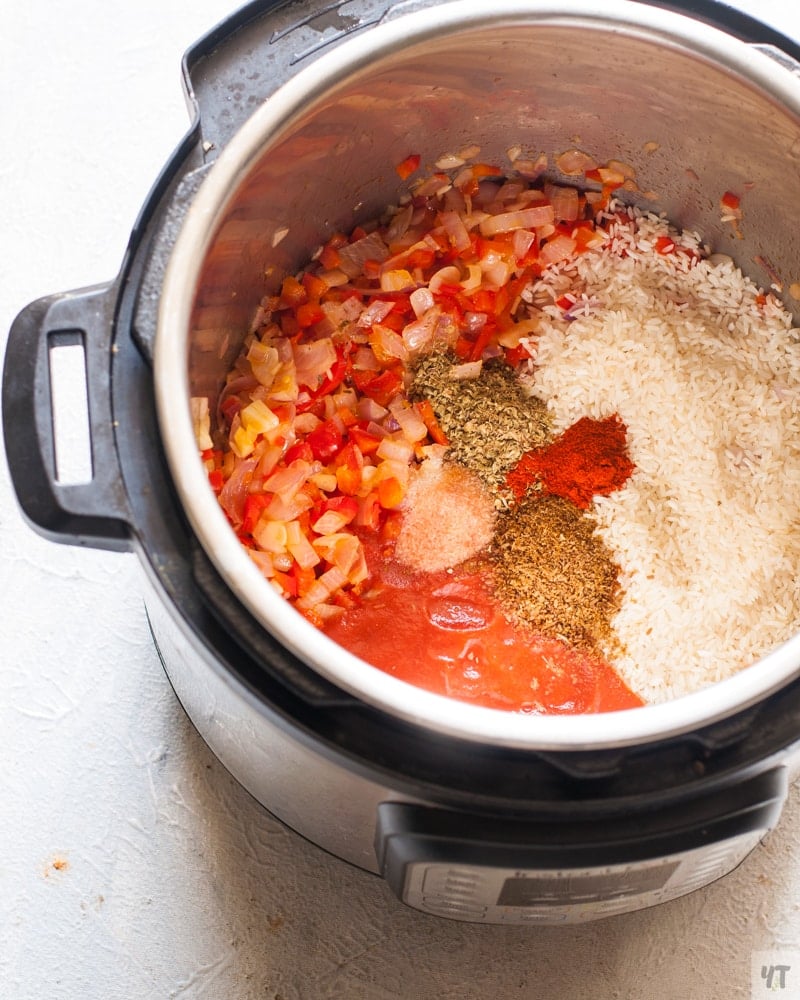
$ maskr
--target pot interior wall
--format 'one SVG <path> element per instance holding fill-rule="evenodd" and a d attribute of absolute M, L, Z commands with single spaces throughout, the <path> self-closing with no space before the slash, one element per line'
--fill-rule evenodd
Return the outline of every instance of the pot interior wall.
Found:
<path fill-rule="evenodd" d="M 768 260 L 787 288 L 798 279 L 798 238 L 786 211 L 800 196 L 800 122 L 784 103 L 718 57 L 674 35 L 601 19 L 534 16 L 473 23 L 457 30 L 432 30 L 409 45 L 400 34 L 371 61 L 337 74 L 322 93 L 309 86 L 306 102 L 276 130 L 264 135 L 262 149 L 243 171 L 241 182 L 230 196 L 203 265 L 193 316 L 190 355 L 191 394 L 214 397 L 247 332 L 259 300 L 277 287 L 285 274 L 299 268 L 328 236 L 374 216 L 403 193 L 394 165 L 411 153 L 422 154 L 421 173 L 432 170 L 439 156 L 480 145 L 479 160 L 509 167 L 508 148 L 520 145 L 524 158 L 548 153 L 551 177 L 558 178 L 554 157 L 569 148 L 580 147 L 602 163 L 613 157 L 634 166 L 640 193 L 626 193 L 628 199 L 667 214 L 678 226 L 697 228 L 715 251 L 728 253 L 761 286 L 773 280 L 761 261 Z M 719 198 L 728 189 L 741 195 L 744 215 L 741 239 L 720 217 Z"/>

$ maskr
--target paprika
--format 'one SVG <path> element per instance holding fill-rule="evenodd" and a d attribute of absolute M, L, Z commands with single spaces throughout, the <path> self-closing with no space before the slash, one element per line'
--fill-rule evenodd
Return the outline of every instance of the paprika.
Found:
<path fill-rule="evenodd" d="M 543 493 L 557 496 L 570 501 L 581 509 L 588 509 L 594 496 L 606 496 L 623 486 L 635 468 L 628 455 L 626 442 L 627 428 L 616 413 L 602 420 L 582 417 L 549 445 L 526 452 L 507 476 L 506 481 L 517 500 L 521 500 L 533 485 Z"/>

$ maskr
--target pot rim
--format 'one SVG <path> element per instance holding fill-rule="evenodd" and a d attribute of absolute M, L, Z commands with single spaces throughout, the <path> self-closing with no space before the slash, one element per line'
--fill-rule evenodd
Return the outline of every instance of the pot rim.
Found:
<path fill-rule="evenodd" d="M 446 33 L 497 27 L 505 23 L 591 25 L 642 34 L 724 66 L 800 113 L 796 78 L 762 50 L 684 15 L 626 0 L 606 0 L 601 12 L 587 0 L 571 0 L 568 13 L 556 4 L 534 0 L 495 0 L 490 7 L 475 0 L 451 0 L 378 25 L 327 52 L 287 81 L 247 120 L 222 151 L 192 202 L 168 263 L 160 303 L 154 355 L 155 398 L 162 441 L 176 489 L 195 534 L 226 583 L 255 618 L 288 649 L 333 684 L 369 704 L 413 724 L 465 740 L 517 749 L 574 750 L 613 748 L 653 742 L 701 728 L 740 712 L 779 690 L 800 674 L 800 634 L 733 676 L 671 701 L 622 711 L 588 715 L 522 715 L 476 706 L 422 690 L 387 674 L 343 649 L 288 605 L 264 579 L 233 533 L 210 486 L 198 453 L 189 405 L 188 332 L 201 265 L 236 189 L 265 150 L 313 104 L 316 95 L 327 95 L 383 58 Z"/>

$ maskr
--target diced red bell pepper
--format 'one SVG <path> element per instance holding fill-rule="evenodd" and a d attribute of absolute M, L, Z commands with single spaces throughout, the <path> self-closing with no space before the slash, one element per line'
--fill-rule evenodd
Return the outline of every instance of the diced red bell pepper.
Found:
<path fill-rule="evenodd" d="M 435 252 L 431 249 L 418 249 L 411 252 L 407 258 L 406 263 L 409 268 L 421 267 L 424 270 L 432 266 L 436 258 Z"/>
<path fill-rule="evenodd" d="M 336 458 L 336 471 L 337 483 L 340 491 L 347 496 L 354 496 L 360 488 L 362 481 L 363 456 L 354 442 L 348 442 L 341 450 Z"/>
<path fill-rule="evenodd" d="M 326 282 L 317 276 L 309 272 L 303 274 L 302 283 L 306 290 L 309 300 L 318 301 L 328 291 L 328 286 Z"/>
<path fill-rule="evenodd" d="M 351 426 L 348 431 L 350 439 L 358 446 L 363 455 L 369 455 L 374 453 L 378 448 L 381 442 L 381 438 L 374 436 L 361 427 L 357 426 Z"/>
<path fill-rule="evenodd" d="M 241 528 L 241 532 L 245 534 L 251 535 L 264 509 L 268 506 L 272 499 L 272 494 L 250 494 L 245 498 L 243 520 Z"/>
<path fill-rule="evenodd" d="M 347 373 L 349 364 L 345 350 L 340 347 L 336 348 L 337 359 L 331 367 L 329 372 L 317 388 L 309 393 L 309 399 L 302 403 L 298 403 L 296 407 L 296 413 L 303 413 L 313 408 L 317 401 L 334 391 L 343 381 Z"/>
<path fill-rule="evenodd" d="M 497 331 L 494 323 L 487 321 L 481 329 L 473 345 L 469 355 L 470 361 L 477 361 L 481 359 L 483 352 Z"/>
<path fill-rule="evenodd" d="M 721 197 L 720 202 L 721 207 L 726 210 L 736 212 L 740 207 L 740 198 L 734 193 L 730 191 L 726 191 Z"/>
<path fill-rule="evenodd" d="M 377 488 L 380 505 L 385 509 L 389 510 L 398 507 L 402 501 L 404 496 L 404 492 L 400 483 L 395 477 L 390 477 L 379 482 Z"/>
<path fill-rule="evenodd" d="M 292 567 L 291 573 L 296 582 L 296 592 L 297 596 L 302 597 L 307 593 L 316 580 L 316 574 L 313 567 L 302 568 L 295 562 Z"/>
<path fill-rule="evenodd" d="M 359 500 L 352 496 L 341 495 L 326 498 L 318 504 L 315 513 L 312 523 L 315 523 L 321 516 L 329 511 L 333 511 L 347 517 L 346 523 L 350 523 L 357 516 L 359 509 Z"/>
<path fill-rule="evenodd" d="M 396 171 L 402 180 L 406 179 L 419 168 L 421 160 L 420 154 L 411 154 L 395 166 Z"/>
<path fill-rule="evenodd" d="M 220 469 L 216 469 L 209 472 L 208 479 L 212 489 L 216 492 L 220 492 L 224 484 L 224 479 L 222 471 Z"/>
<path fill-rule="evenodd" d="M 449 446 L 449 441 L 438 420 L 435 415 L 432 405 L 429 400 L 423 399 L 415 404 L 416 408 L 428 431 L 429 435 L 434 442 L 441 445 Z"/>
<path fill-rule="evenodd" d="M 376 376 L 373 372 L 354 370 L 352 374 L 354 384 L 359 391 L 382 406 L 387 406 L 390 401 L 402 389 L 402 378 L 395 372 L 388 369 Z"/>
<path fill-rule="evenodd" d="M 372 490 L 366 497 L 359 498 L 359 508 L 355 523 L 359 526 L 371 531 L 377 531 L 381 524 L 383 512 L 379 502 L 377 492 Z"/>
<path fill-rule="evenodd" d="M 305 440 L 310 447 L 314 458 L 324 463 L 328 462 L 336 456 L 342 448 L 343 442 L 343 436 L 337 424 L 330 420 L 319 425 L 307 435 Z"/>
<path fill-rule="evenodd" d="M 285 453 L 283 457 L 286 466 L 290 465 L 293 461 L 300 460 L 311 462 L 314 460 L 314 455 L 311 447 L 307 440 L 302 440 L 291 446 Z"/>
<path fill-rule="evenodd" d="M 516 367 L 520 362 L 530 360 L 531 356 L 530 352 L 521 344 L 520 344 L 515 347 L 505 350 L 505 359 L 508 364 L 513 367 Z"/>
<path fill-rule="evenodd" d="M 295 307 L 307 301 L 308 294 L 303 284 L 292 275 L 288 275 L 282 282 L 280 299 L 282 306 Z"/>
<path fill-rule="evenodd" d="M 296 577 L 290 573 L 285 573 L 275 570 L 274 573 L 274 578 L 281 586 L 286 596 L 293 598 L 298 597 L 298 587 Z"/>
<path fill-rule="evenodd" d="M 220 409 L 228 425 L 232 423 L 234 416 L 242 409 L 242 404 L 238 397 L 231 395 L 226 398 L 221 405 Z"/>
<path fill-rule="evenodd" d="M 667 236 L 659 236 L 655 242 L 655 248 L 656 252 L 662 255 L 668 255 L 674 253 L 676 249 L 676 246 L 673 239 Z"/>
<path fill-rule="evenodd" d="M 298 325 L 302 328 L 306 328 L 312 326 L 325 318 L 325 314 L 318 301 L 309 301 L 299 305 L 295 310 L 295 314 Z"/>

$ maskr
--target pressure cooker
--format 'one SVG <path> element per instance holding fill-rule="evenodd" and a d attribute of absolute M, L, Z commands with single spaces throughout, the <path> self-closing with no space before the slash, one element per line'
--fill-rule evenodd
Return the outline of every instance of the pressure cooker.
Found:
<path fill-rule="evenodd" d="M 114 282 L 37 299 L 21 312 L 10 331 L 3 376 L 3 422 L 9 466 L 20 507 L 32 528 L 53 541 L 137 552 L 144 568 L 147 617 L 169 681 L 203 739 L 235 777 L 282 822 L 345 861 L 382 876 L 405 904 L 442 917 L 489 923 L 573 923 L 646 907 L 696 890 L 734 869 L 777 823 L 800 748 L 800 636 L 725 681 L 663 704 L 589 716 L 530 716 L 469 705 L 412 687 L 348 654 L 287 605 L 259 574 L 223 518 L 196 450 L 190 397 L 216 397 L 261 300 L 333 233 L 374 216 L 405 190 L 393 166 L 412 151 L 431 164 L 445 152 L 477 144 L 485 161 L 501 163 L 516 142 L 555 153 L 579 143 L 600 161 L 618 157 L 647 179 L 649 203 L 679 226 L 697 228 L 713 246 L 727 238 L 717 208 L 719 193 L 758 179 L 749 196 L 747 226 L 732 252 L 744 273 L 779 290 L 795 280 L 800 248 L 785 207 L 800 202 L 800 48 L 777 32 L 713 0 L 687 2 L 505 0 L 293 2 L 254 0 L 207 34 L 185 55 L 183 71 L 192 125 L 157 179 L 134 227 L 120 273 Z M 84 352 L 93 472 L 87 483 L 60 482 L 54 451 L 50 353 L 68 343 Z"/>

